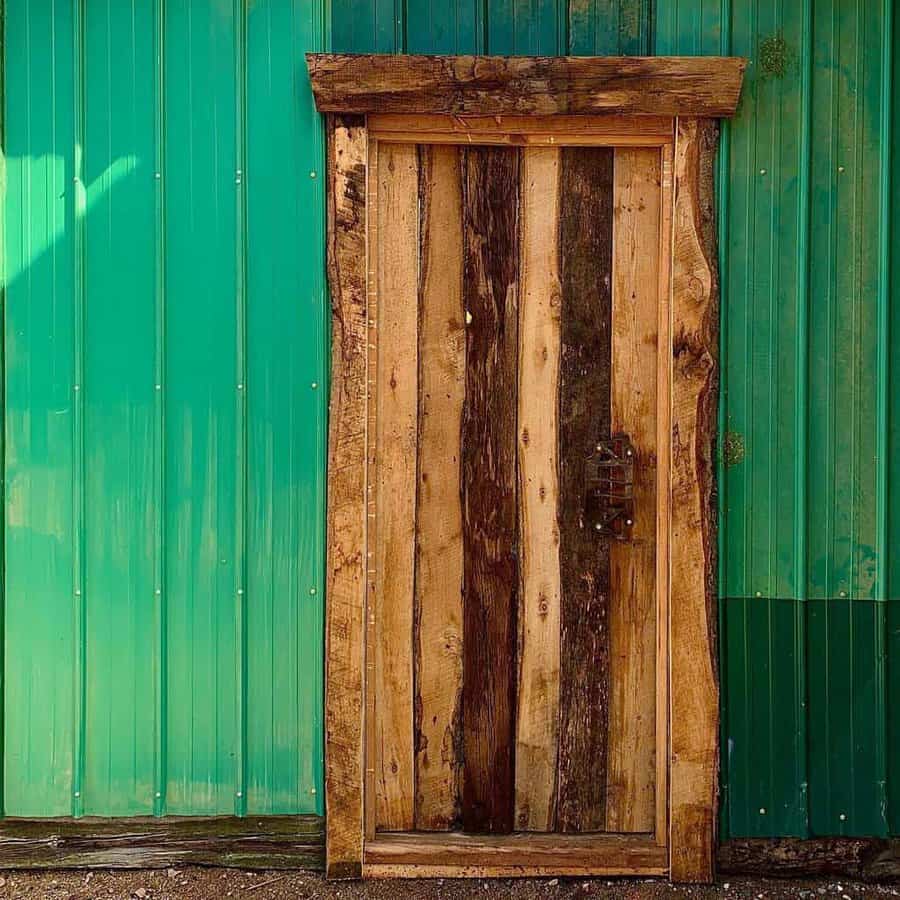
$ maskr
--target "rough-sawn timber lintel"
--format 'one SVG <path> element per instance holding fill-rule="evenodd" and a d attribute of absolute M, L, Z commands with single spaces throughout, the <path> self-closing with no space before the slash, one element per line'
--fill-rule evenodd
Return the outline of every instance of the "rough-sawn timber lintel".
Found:
<path fill-rule="evenodd" d="M 712 117 L 730 117 L 736 110 L 747 60 L 740 57 L 523 57 L 313 54 L 306 57 L 318 111 L 361 114 L 365 113 L 443 114 L 459 116 L 526 115 L 595 115 L 604 113 Z"/>

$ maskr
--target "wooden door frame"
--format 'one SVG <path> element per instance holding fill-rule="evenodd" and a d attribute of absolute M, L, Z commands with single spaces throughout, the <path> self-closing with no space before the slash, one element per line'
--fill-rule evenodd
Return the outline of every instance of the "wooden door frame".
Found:
<path fill-rule="evenodd" d="M 746 61 L 734 58 L 625 58 L 397 57 L 310 54 L 308 62 L 318 109 L 328 112 L 328 272 L 332 301 L 332 359 L 328 465 L 326 675 L 326 857 L 329 877 L 432 875 L 664 874 L 679 882 L 712 880 L 718 792 L 718 679 L 716 651 L 716 530 L 714 445 L 716 430 L 719 298 L 713 185 L 718 129 L 715 118 L 734 113 Z M 458 144 L 656 146 L 663 152 L 659 359 L 657 558 L 658 660 L 657 714 L 659 803 L 656 835 L 515 835 L 486 838 L 451 834 L 366 837 L 366 671 L 368 527 L 375 510 L 368 483 L 371 367 L 376 343 L 369 338 L 377 299 L 368 264 L 368 191 L 373 146 L 378 140 Z"/>

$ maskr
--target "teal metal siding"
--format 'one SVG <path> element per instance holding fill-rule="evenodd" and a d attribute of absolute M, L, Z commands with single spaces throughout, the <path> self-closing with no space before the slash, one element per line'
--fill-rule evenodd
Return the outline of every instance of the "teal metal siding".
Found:
<path fill-rule="evenodd" d="M 305 0 L 226 4 L 217 0 L 161 0 L 131 4 L 43 0 L 6 3 L 5 20 L 5 364 L 6 418 L 4 812 L 9 815 L 252 814 L 322 812 L 322 612 L 326 350 L 321 126 L 310 97 L 302 53 L 325 44 L 324 10 Z"/>

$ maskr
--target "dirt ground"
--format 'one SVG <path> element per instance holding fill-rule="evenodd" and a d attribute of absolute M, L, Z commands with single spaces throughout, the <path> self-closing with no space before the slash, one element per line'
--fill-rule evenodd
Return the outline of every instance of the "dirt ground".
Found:
<path fill-rule="evenodd" d="M 580 900 L 587 897 L 608 900 L 656 900 L 663 897 L 684 900 L 778 900 L 785 897 L 806 900 L 852 900 L 865 897 L 899 897 L 900 886 L 863 884 L 843 880 L 797 881 L 762 879 L 724 878 L 713 887 L 671 886 L 659 880 L 560 879 L 374 882 L 364 883 L 326 883 L 321 875 L 294 871 L 251 872 L 229 869 L 182 868 L 169 870 L 13 872 L 0 872 L 0 900 L 35 900 L 39 898 L 51 900 L 161 900 L 179 898 L 186 900 L 226 900 L 231 897 L 252 900 L 299 900 L 303 898 L 397 900 L 462 900 L 487 897 L 511 900 Z"/>

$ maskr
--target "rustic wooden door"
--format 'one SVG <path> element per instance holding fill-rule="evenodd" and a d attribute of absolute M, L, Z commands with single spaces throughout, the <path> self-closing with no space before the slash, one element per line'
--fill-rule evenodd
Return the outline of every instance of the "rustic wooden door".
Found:
<path fill-rule="evenodd" d="M 323 56 L 308 58 L 317 105 L 329 114 L 329 279 L 333 300 L 333 352 L 329 468 L 326 745 L 327 868 L 330 875 L 668 874 L 679 881 L 712 877 L 717 761 L 712 440 L 716 392 L 717 276 L 712 194 L 716 128 L 708 117 L 733 113 L 740 87 L 743 60 Z"/>
<path fill-rule="evenodd" d="M 666 681 L 658 657 L 657 525 L 658 355 L 663 169 L 666 147 L 539 146 L 522 148 L 374 141 L 369 171 L 370 231 L 369 278 L 377 299 L 369 329 L 373 391 L 370 415 L 369 707 L 367 804 L 370 833 L 462 830 L 466 832 L 653 833 L 665 823 L 665 771 L 657 771 L 658 743 L 665 740 Z"/>

